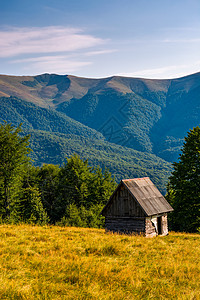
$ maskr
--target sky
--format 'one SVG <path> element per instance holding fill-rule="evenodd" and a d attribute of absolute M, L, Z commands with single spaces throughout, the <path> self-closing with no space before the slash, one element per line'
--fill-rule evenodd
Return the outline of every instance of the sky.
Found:
<path fill-rule="evenodd" d="M 44 73 L 48 73 L 72 75 L 90 78 L 102 78 L 116 75 L 120 76 L 161 79 L 176 78 L 195 73 L 200 71 L 200 0 L 33 0 L 0 0 L 1 4 L 0 15 L 0 74 L 13 75 L 36 75 Z"/>

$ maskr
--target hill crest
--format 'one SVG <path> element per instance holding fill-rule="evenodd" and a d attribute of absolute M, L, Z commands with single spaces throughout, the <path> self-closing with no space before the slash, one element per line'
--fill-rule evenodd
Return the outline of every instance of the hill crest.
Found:
<path fill-rule="evenodd" d="M 87 134 L 92 131 L 104 136 L 105 140 L 110 143 L 119 145 L 134 149 L 142 152 L 154 154 L 170 162 L 177 159 L 184 137 L 189 129 L 199 125 L 200 115 L 200 73 L 198 73 L 174 79 L 151 79 L 114 76 L 97 79 L 79 77 L 71 75 L 46 74 L 48 73 L 35 76 L 16 76 L 0 75 L 0 89 L 1 119 L 7 120 L 9 112 L 9 120 L 15 123 L 16 119 L 14 112 L 17 108 L 16 103 L 12 113 L 11 102 L 7 100 L 7 105 L 5 99 L 9 99 L 15 97 L 28 103 L 32 103 L 41 108 L 54 110 L 55 114 L 46 111 L 45 114 L 51 119 L 56 117 L 60 124 L 72 124 L 73 119 L 74 132 L 80 132 L 81 136 L 80 126 L 82 126 Z M 18 119 L 26 120 L 26 111 L 24 110 L 17 114 L 21 114 Z M 66 122 L 66 117 L 71 119 Z M 34 131 L 39 128 L 33 127 Z M 30 107 L 27 108 L 30 113 Z M 37 120 L 37 113 L 35 117 Z"/>

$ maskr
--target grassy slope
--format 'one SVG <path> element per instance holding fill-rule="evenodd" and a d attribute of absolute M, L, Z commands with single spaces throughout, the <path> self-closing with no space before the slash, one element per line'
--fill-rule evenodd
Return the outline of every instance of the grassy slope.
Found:
<path fill-rule="evenodd" d="M 151 93 L 159 91 L 166 92 L 170 81 L 168 80 L 158 80 L 140 79 L 121 77 L 114 76 L 114 77 L 99 79 L 90 79 L 67 75 L 45 74 L 35 76 L 12 76 L 0 75 L 0 96 L 15 96 L 19 98 L 38 105 L 47 107 L 49 106 L 55 106 L 59 103 L 67 101 L 73 98 L 81 98 L 89 92 L 96 93 L 100 93 L 111 90 L 123 93 L 129 93 L 134 91 L 138 94 L 142 94 L 147 90 Z"/>
<path fill-rule="evenodd" d="M 29 76 L 10 76 L 0 75 L 0 97 L 5 97 L 14 96 L 40 106 L 46 106 L 46 105 L 39 95 L 34 91 L 34 87 L 28 87 L 21 83 L 24 81 L 33 81 L 35 77 Z M 42 86 L 40 86 L 41 90 Z"/>
<path fill-rule="evenodd" d="M 172 233 L 168 236 L 149 239 L 139 236 L 129 236 L 105 233 L 105 230 L 76 228 L 42 227 L 24 225 L 18 226 L 0 225 L 0 266 L 1 270 L 0 277 L 0 299 L 26 299 L 30 300 L 41 299 L 96 299 L 101 300 L 113 299 L 117 300 L 126 299 L 200 299 L 200 266 L 199 262 L 200 252 L 200 236 L 193 234 L 184 234 Z"/>

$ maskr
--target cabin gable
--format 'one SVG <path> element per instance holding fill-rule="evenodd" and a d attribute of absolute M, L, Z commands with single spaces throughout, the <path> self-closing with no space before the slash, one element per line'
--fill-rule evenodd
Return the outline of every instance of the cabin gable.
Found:
<path fill-rule="evenodd" d="M 112 199 L 108 205 L 107 205 L 106 209 L 103 214 L 103 215 L 107 216 L 120 217 L 145 217 L 146 215 L 145 213 L 134 197 L 123 183 L 117 188 L 117 189 L 114 194 L 113 193 Z"/>

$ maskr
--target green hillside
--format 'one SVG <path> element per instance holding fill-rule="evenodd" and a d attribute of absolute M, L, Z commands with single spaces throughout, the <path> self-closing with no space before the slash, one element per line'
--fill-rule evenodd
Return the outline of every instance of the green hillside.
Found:
<path fill-rule="evenodd" d="M 36 105 L 14 97 L 7 98 L 3 96 L 0 100 L 0 120 L 1 124 L 5 120 L 16 126 L 22 123 L 22 126 L 24 134 L 30 134 L 30 145 L 33 151 L 30 156 L 34 159 L 34 165 L 41 165 L 45 163 L 49 163 L 62 165 L 66 160 L 66 158 L 75 153 L 79 154 L 81 158 L 89 160 L 90 165 L 95 166 L 100 165 L 104 170 L 106 166 L 119 182 L 123 178 L 150 176 L 159 187 L 162 192 L 164 192 L 171 169 L 170 164 L 152 154 L 145 153 L 126 147 L 121 146 L 110 142 L 106 142 L 104 137 L 100 132 L 90 128 L 58 111 L 52 109 L 42 108 Z"/>
<path fill-rule="evenodd" d="M 43 130 L 51 132 L 58 132 L 68 134 L 76 134 L 86 138 L 95 136 L 96 139 L 104 139 L 101 133 L 100 133 L 95 130 L 83 125 L 67 116 L 63 114 L 52 109 L 48 109 L 37 106 L 35 104 L 27 102 L 18 98 L 14 97 L 7 98 L 3 96 L 0 100 L 0 121 L 1 123 L 5 120 L 12 123 L 16 126 L 22 123 L 22 128 L 26 129 L 30 129 Z"/>
<path fill-rule="evenodd" d="M 62 164 L 66 156 L 77 153 L 83 158 L 88 158 L 91 164 L 99 164 L 103 167 L 108 167 L 118 180 L 127 177 L 149 176 L 164 190 L 171 169 L 170 162 L 177 160 L 185 136 L 187 131 L 200 123 L 200 72 L 182 78 L 167 80 L 156 80 L 120 77 L 116 76 L 100 79 L 81 78 L 67 75 L 45 74 L 34 76 L 10 76 L 0 75 L 0 122 L 6 121 L 18 126 L 21 122 L 24 131 L 31 134 L 31 146 L 34 151 L 32 155 L 35 160 L 35 164 L 50 163 Z"/>
<path fill-rule="evenodd" d="M 111 91 L 101 94 L 88 94 L 80 99 L 73 99 L 69 102 L 61 103 L 57 108 L 57 110 L 61 111 L 72 118 L 84 124 L 101 132 L 107 141 L 124 146 L 143 151 L 152 153 L 152 148 L 153 146 L 149 136 L 151 127 L 161 118 L 160 107 L 154 103 L 133 93 L 124 94 Z"/>
<path fill-rule="evenodd" d="M 27 131 L 25 132 L 31 134 L 30 145 L 33 150 L 31 155 L 34 160 L 35 165 L 41 165 L 44 163 L 61 164 L 66 161 L 66 157 L 76 153 L 83 159 L 88 159 L 90 165 L 95 166 L 100 165 L 103 169 L 108 168 L 111 173 L 115 176 L 117 182 L 124 178 L 129 178 L 149 176 L 164 194 L 168 178 L 172 169 L 171 164 L 151 154 L 141 152 L 100 140 L 92 139 L 87 139 L 80 136 L 71 134 L 67 135 L 58 133 L 49 133 L 49 132 L 34 130 L 36 131 Z"/>
<path fill-rule="evenodd" d="M 150 138 L 153 143 L 154 147 L 153 152 L 158 155 L 169 161 L 177 159 L 180 147 L 183 143 L 183 139 L 187 132 L 194 127 L 200 124 L 200 73 L 196 74 L 175 80 L 173 80 L 168 92 L 166 100 L 166 104 L 162 111 L 162 116 L 152 129 Z"/>
<path fill-rule="evenodd" d="M 199 124 L 200 116 L 200 73 L 191 75 L 176 79 L 166 80 L 155 80 L 115 76 L 101 79 L 94 79 L 84 78 L 68 75 L 44 74 L 36 76 L 10 76 L 0 75 L 0 96 L 5 97 L 15 97 L 43 108 L 47 108 L 64 113 L 67 116 L 97 131 L 102 133 L 107 141 L 141 151 L 155 154 L 171 162 L 177 159 L 185 135 L 188 130 Z M 24 120 L 24 115 L 22 111 L 20 119 Z M 0 119 L 5 118 L 2 110 Z M 44 130 L 50 130 L 45 127 Z"/>

